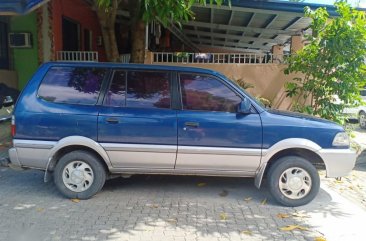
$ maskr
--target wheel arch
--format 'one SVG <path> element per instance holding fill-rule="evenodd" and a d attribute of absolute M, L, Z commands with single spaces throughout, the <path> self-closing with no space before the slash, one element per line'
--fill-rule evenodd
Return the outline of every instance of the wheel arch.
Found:
<path fill-rule="evenodd" d="M 109 169 L 109 168 L 104 159 L 97 151 L 89 147 L 82 145 L 70 145 L 61 148 L 54 154 L 48 167 L 48 171 L 53 171 L 59 159 L 66 154 L 73 151 L 81 150 L 89 152 L 93 154 L 101 160 L 102 160 L 101 163 L 104 167 L 107 172 Z"/>
<path fill-rule="evenodd" d="M 274 145 L 266 151 L 263 151 L 263 155 L 262 157 L 261 164 L 257 172 L 255 179 L 255 186 L 259 189 L 262 182 L 263 177 L 266 175 L 270 167 L 277 161 L 282 157 L 292 155 L 302 157 L 306 159 L 311 163 L 318 169 L 325 168 L 325 164 L 323 160 L 317 152 L 322 149 L 319 145 L 307 139 L 295 138 L 290 138 L 279 142 Z"/>
<path fill-rule="evenodd" d="M 312 164 L 318 169 L 325 168 L 325 164 L 322 158 L 315 152 L 311 150 L 304 148 L 287 148 L 289 149 L 284 149 L 276 153 L 268 160 L 264 174 L 265 175 L 266 175 L 271 166 L 277 161 L 281 158 L 287 156 L 297 156 L 302 157 L 307 160 Z"/>
<path fill-rule="evenodd" d="M 111 168 L 111 163 L 109 157 L 103 147 L 93 140 L 85 137 L 79 136 L 71 136 L 60 140 L 51 150 L 49 155 L 48 160 L 47 166 L 45 172 L 44 181 L 48 181 L 48 172 L 53 171 L 59 159 L 64 155 L 69 152 L 77 150 L 81 150 L 88 151 L 92 153 L 98 157 L 101 161 L 102 164 L 105 168 L 107 172 Z"/>

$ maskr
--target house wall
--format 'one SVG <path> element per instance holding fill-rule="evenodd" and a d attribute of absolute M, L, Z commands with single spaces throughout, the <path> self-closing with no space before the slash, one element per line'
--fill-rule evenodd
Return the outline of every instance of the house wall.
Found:
<path fill-rule="evenodd" d="M 93 51 L 98 51 L 99 61 L 106 61 L 106 56 L 104 46 L 97 46 L 97 38 L 102 36 L 100 27 L 96 13 L 90 8 L 92 7 L 82 0 L 52 0 L 53 7 L 52 14 L 53 23 L 54 43 L 55 52 L 63 50 L 62 41 L 62 16 L 72 19 L 80 24 L 81 36 L 81 44 L 82 48 L 81 51 L 84 50 L 83 43 L 83 30 L 87 29 L 92 31 L 92 47 Z"/>
<path fill-rule="evenodd" d="M 271 101 L 272 107 L 284 110 L 288 110 L 291 108 L 292 102 L 290 98 L 286 98 L 286 92 L 285 94 L 284 84 L 293 80 L 294 75 L 285 75 L 284 72 L 286 65 L 280 64 L 227 64 L 229 63 L 221 64 L 207 64 L 201 63 L 190 64 L 178 63 L 179 64 L 170 63 L 165 65 L 170 65 L 205 68 L 214 70 L 221 73 L 233 80 L 242 79 L 246 82 L 254 85 L 254 88 L 246 89 L 250 94 L 256 97 L 263 97 Z M 164 65 L 164 63 L 159 63 L 159 65 Z"/>
<path fill-rule="evenodd" d="M 23 89 L 26 84 L 38 67 L 38 51 L 37 36 L 36 17 L 36 13 L 33 12 L 26 15 L 20 16 L 15 16 L 11 18 L 10 23 L 10 32 L 30 32 L 32 40 L 32 48 L 11 48 L 13 66 L 18 75 L 18 85 L 19 89 Z"/>

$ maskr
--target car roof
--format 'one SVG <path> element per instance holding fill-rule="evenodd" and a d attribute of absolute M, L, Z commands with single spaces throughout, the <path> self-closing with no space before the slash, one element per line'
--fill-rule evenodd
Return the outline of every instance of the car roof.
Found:
<path fill-rule="evenodd" d="M 194 72 L 196 73 L 209 74 L 218 75 L 222 76 L 222 74 L 212 70 L 194 67 L 175 66 L 171 65 L 162 65 L 140 64 L 130 64 L 110 62 L 71 62 L 62 61 L 58 62 L 48 62 L 43 65 L 58 66 L 67 66 L 90 67 L 94 67 L 117 68 L 124 68 L 142 70 L 154 70 L 175 71 Z"/>

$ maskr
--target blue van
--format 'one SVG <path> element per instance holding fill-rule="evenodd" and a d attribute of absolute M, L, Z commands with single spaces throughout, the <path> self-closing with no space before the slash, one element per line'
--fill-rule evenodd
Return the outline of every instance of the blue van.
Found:
<path fill-rule="evenodd" d="M 13 147 L 9 151 L 11 164 L 19 167 L 45 170 L 45 180 L 52 172 L 55 184 L 62 194 L 69 198 L 88 199 L 101 190 L 107 178 L 116 175 L 126 176 L 136 174 L 157 174 L 255 177 L 255 185 L 259 188 L 265 176 L 270 192 L 279 203 L 288 206 L 299 206 L 310 202 L 318 194 L 320 183 L 317 168 L 325 168 L 328 177 L 340 177 L 348 174 L 355 166 L 356 154 L 349 147 L 349 138 L 341 126 L 326 120 L 299 114 L 266 109 L 242 89 L 221 74 L 210 70 L 184 67 L 104 63 L 46 63 L 41 66 L 22 92 L 15 107 L 12 121 Z"/>

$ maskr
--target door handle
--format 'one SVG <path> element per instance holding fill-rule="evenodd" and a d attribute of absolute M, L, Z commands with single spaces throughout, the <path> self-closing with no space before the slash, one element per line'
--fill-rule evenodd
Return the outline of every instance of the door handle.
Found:
<path fill-rule="evenodd" d="M 107 122 L 111 124 L 118 124 L 119 123 L 119 119 L 118 118 L 110 117 L 111 118 L 107 118 L 106 121 Z"/>
<path fill-rule="evenodd" d="M 185 122 L 185 126 L 187 127 L 191 127 L 195 128 L 199 127 L 199 123 L 197 122 Z"/>

